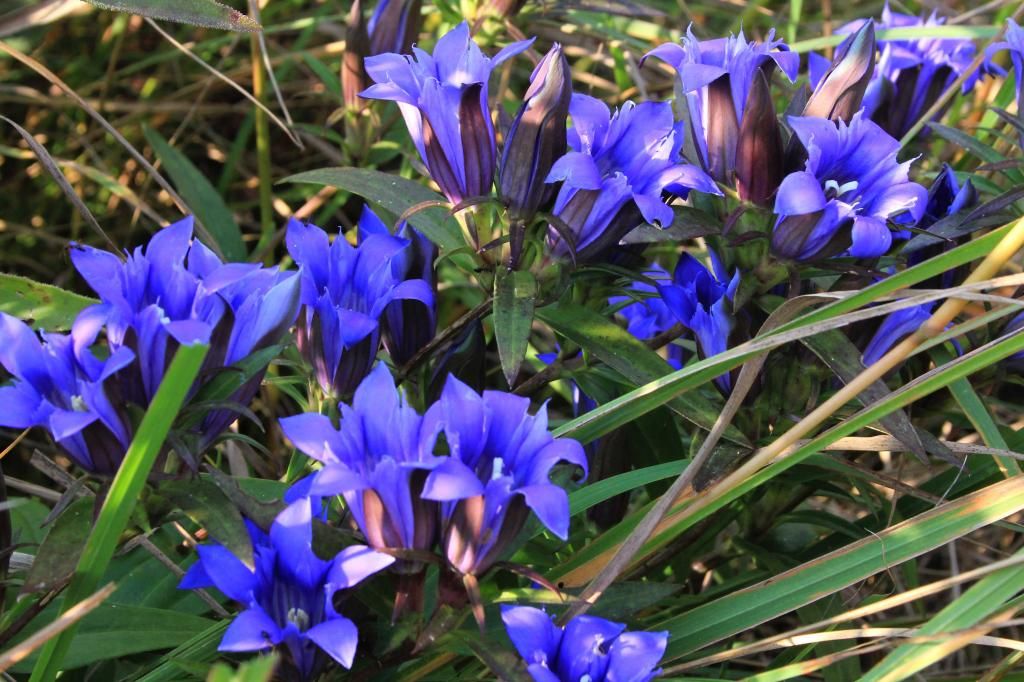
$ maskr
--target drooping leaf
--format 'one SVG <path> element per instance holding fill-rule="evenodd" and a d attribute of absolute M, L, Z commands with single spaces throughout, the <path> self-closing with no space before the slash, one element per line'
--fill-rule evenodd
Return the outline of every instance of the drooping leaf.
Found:
<path fill-rule="evenodd" d="M 22 589 L 22 594 L 49 590 L 64 582 L 73 572 L 92 526 L 94 501 L 91 497 L 79 499 L 71 504 L 51 525 L 43 542 L 40 546 Z"/>
<path fill-rule="evenodd" d="M 514 386 L 514 382 L 525 356 L 534 315 L 535 300 L 537 292 L 536 280 L 529 271 L 512 271 L 501 269 L 495 278 L 494 323 L 496 341 L 503 372 L 509 386 Z"/>
<path fill-rule="evenodd" d="M 203 478 L 186 481 L 169 481 L 159 487 L 160 493 L 165 496 L 192 520 L 204 528 L 212 538 L 229 549 L 234 555 L 251 567 L 252 563 L 252 550 L 251 541 L 242 516 L 240 512 L 216 484 L 209 480 Z"/>
<path fill-rule="evenodd" d="M 35 328 L 50 331 L 61 331 L 68 330 L 79 312 L 86 307 L 98 302 L 94 299 L 79 295 L 51 285 L 37 282 L 21 276 L 0 273 L 0 311 L 14 316 L 30 324 Z"/>
<path fill-rule="evenodd" d="M 156 19 L 171 21 L 205 27 L 241 32 L 262 32 L 262 26 L 250 17 L 215 0 L 84 0 L 100 8 L 136 14 Z"/>
<path fill-rule="evenodd" d="M 240 228 L 223 199 L 213 186 L 184 154 L 176 149 L 155 130 L 144 126 L 143 131 L 148 142 L 170 176 L 180 194 L 196 218 L 217 243 L 208 245 L 223 256 L 226 261 L 245 261 L 247 254 Z"/>
<path fill-rule="evenodd" d="M 312 170 L 287 177 L 281 181 L 331 186 L 356 194 L 396 215 L 400 215 L 412 207 L 422 203 L 436 201 L 443 202 L 444 198 L 421 184 L 398 176 L 370 169 L 343 167 Z M 415 212 L 408 221 L 428 238 L 443 249 L 455 249 L 466 246 L 461 231 L 453 218 L 442 207 L 434 207 Z"/>

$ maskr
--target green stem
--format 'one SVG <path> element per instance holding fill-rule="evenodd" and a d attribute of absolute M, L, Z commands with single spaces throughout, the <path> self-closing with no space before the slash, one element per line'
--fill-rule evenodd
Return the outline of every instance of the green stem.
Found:
<path fill-rule="evenodd" d="M 254 110 L 257 154 L 257 163 L 259 186 L 260 237 L 255 250 L 258 254 L 266 251 L 265 262 L 269 265 L 272 261 L 272 253 L 266 248 L 274 237 L 275 229 L 272 194 L 272 170 L 271 166 L 269 122 L 265 111 L 258 107 Z M 265 77 L 259 40 L 256 34 L 250 37 L 251 47 L 253 96 L 261 103 L 265 103 Z"/>

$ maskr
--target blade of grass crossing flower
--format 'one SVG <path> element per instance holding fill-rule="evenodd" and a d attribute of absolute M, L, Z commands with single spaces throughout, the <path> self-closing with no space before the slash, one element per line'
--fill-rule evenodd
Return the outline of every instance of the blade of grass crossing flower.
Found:
<path fill-rule="evenodd" d="M 1024 479 L 1014 477 L 938 507 L 883 531 L 760 583 L 698 607 L 657 625 L 671 633 L 665 661 L 676 660 L 690 653 L 819 599 L 833 594 L 846 587 L 1012 514 L 1024 509 Z M 981 582 L 1005 575 L 1001 573 L 989 576 Z M 1024 568 L 1016 567 L 1006 572 L 1024 571 Z"/>
<path fill-rule="evenodd" d="M 198 344 L 179 348 L 152 401 L 142 420 L 108 493 L 78 564 L 76 571 L 63 598 L 62 611 L 67 610 L 90 595 L 97 587 L 115 551 L 119 537 L 125 529 L 151 469 L 165 441 L 172 423 L 197 375 L 209 346 Z M 32 672 L 31 682 L 52 682 L 61 670 L 61 664 L 76 630 L 72 627 L 47 642 Z"/>
<path fill-rule="evenodd" d="M 992 38 L 999 34 L 1000 30 L 999 26 L 978 26 L 937 25 L 931 26 L 904 27 L 880 29 L 876 32 L 877 40 L 902 40 L 932 38 L 940 38 L 981 39 Z M 794 42 L 789 45 L 790 50 L 799 53 L 815 51 L 839 45 L 847 36 L 843 34 L 834 35 Z"/>

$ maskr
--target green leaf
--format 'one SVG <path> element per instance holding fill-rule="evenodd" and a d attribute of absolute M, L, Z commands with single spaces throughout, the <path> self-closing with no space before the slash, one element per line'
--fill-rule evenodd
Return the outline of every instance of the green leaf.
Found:
<path fill-rule="evenodd" d="M 902 27 L 876 30 L 876 37 L 878 41 L 905 40 L 911 39 L 934 38 L 987 39 L 995 37 L 1001 31 L 999 26 L 934 25 L 930 26 Z M 789 45 L 790 50 L 799 53 L 814 51 L 838 45 L 846 38 L 846 34 L 838 34 L 794 42 Z"/>
<path fill-rule="evenodd" d="M 201 526 L 219 543 L 227 548 L 244 563 L 251 568 L 253 559 L 251 540 L 242 516 L 240 512 L 216 484 L 207 479 L 195 479 L 188 481 L 169 481 L 159 486 L 159 492 L 165 496 L 193 521 Z"/>
<path fill-rule="evenodd" d="M 62 665 L 64 669 L 78 668 L 98 661 L 118 658 L 144 652 L 173 648 L 189 640 L 214 624 L 210 619 L 178 611 L 109 603 L 101 605 L 78 624 L 76 636 L 70 643 Z M 17 672 L 26 672 L 41 660 L 47 649 L 39 658 L 32 656 L 13 668 Z"/>
<path fill-rule="evenodd" d="M 92 496 L 76 500 L 52 523 L 43 542 L 39 548 L 32 566 L 28 573 L 21 591 L 24 594 L 52 589 L 70 576 L 73 572 L 92 526 L 94 503 Z"/>
<path fill-rule="evenodd" d="M 152 668 L 134 679 L 134 682 L 179 682 L 182 678 L 182 669 L 196 665 L 205 670 L 209 668 L 209 664 L 218 657 L 218 646 L 231 620 L 216 621 L 204 630 L 182 643 L 159 659 Z"/>
<path fill-rule="evenodd" d="M 236 262 L 243 261 L 248 257 L 240 229 L 231 212 L 218 192 L 185 155 L 173 147 L 157 131 L 145 126 L 143 130 L 146 139 L 170 176 L 184 200 L 215 243 L 206 245 L 223 256 L 224 260 Z"/>
<path fill-rule="evenodd" d="M 156 19 L 165 20 L 205 27 L 241 32 L 262 32 L 262 26 L 250 17 L 240 12 L 213 0 L 84 0 L 103 9 L 132 13 Z"/>
<path fill-rule="evenodd" d="M 666 361 L 635 337 L 606 317 L 573 303 L 563 302 L 537 310 L 537 316 L 559 333 L 591 353 L 637 386 L 643 386 L 672 374 L 672 368 Z M 706 430 L 710 431 L 721 409 L 695 393 L 679 392 L 667 402 L 668 406 L 682 417 Z M 647 405 L 643 397 L 639 398 L 633 410 L 622 414 L 623 419 L 615 421 L 618 426 L 666 402 L 655 396 L 656 404 Z M 732 425 L 725 431 L 725 437 L 740 445 L 749 446 L 749 441 Z M 587 442 L 592 439 L 588 435 L 583 438 L 571 433 L 558 435 L 569 435 Z M 710 381 L 717 373 L 707 377 Z"/>
<path fill-rule="evenodd" d="M 417 204 L 433 201 L 445 202 L 442 196 L 414 181 L 376 170 L 346 167 L 337 167 L 313 170 L 290 176 L 281 181 L 331 186 L 356 194 L 396 215 L 400 215 Z M 428 238 L 443 249 L 455 249 L 466 246 L 461 231 L 455 221 L 443 207 L 433 207 L 417 212 L 408 221 Z"/>
<path fill-rule="evenodd" d="M 534 315 L 534 308 L 537 291 L 536 281 L 530 272 L 499 269 L 495 280 L 494 327 L 499 356 L 504 376 L 509 386 L 513 386 L 526 353 Z"/>
<path fill-rule="evenodd" d="M 872 575 L 920 555 L 986 525 L 1024 509 L 1024 479 L 1010 479 L 948 503 L 869 537 L 741 591 L 730 594 L 672 618 L 657 627 L 671 632 L 665 661 L 674 660 L 822 598 L 829 596 Z"/>
<path fill-rule="evenodd" d="M 20 276 L 0 273 L 0 312 L 5 312 L 31 324 L 35 328 L 50 331 L 61 331 L 69 329 L 78 313 L 86 307 L 98 302 L 94 299 L 76 294 L 51 285 L 37 282 Z"/>
<path fill-rule="evenodd" d="M 120 536 L 127 526 L 153 464 L 162 448 L 171 426 L 197 375 L 208 350 L 208 345 L 180 346 L 176 353 L 151 403 L 144 416 L 113 481 L 62 602 L 62 613 L 89 596 L 95 591 L 114 554 Z M 32 672 L 31 682 L 52 682 L 63 667 L 63 661 L 75 637 L 77 627 L 73 625 L 46 643 Z"/>

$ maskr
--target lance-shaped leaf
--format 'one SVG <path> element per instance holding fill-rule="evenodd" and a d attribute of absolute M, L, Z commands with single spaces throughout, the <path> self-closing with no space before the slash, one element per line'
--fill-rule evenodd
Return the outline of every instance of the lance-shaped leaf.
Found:
<path fill-rule="evenodd" d="M 250 17 L 234 9 L 213 0 L 176 0 L 172 2 L 167 0 L 85 0 L 99 8 L 137 14 L 155 19 L 165 20 L 205 27 L 242 32 L 262 32 L 262 26 Z"/>
<path fill-rule="evenodd" d="M 494 323 L 496 340 L 503 373 L 510 387 L 514 386 L 514 382 L 526 353 L 534 314 L 535 299 L 537 292 L 536 282 L 532 274 L 526 271 L 511 271 L 499 271 L 495 281 Z"/>
<path fill-rule="evenodd" d="M 39 283 L 24 277 L 8 274 L 0 274 L 0 311 L 14 316 L 36 328 L 51 331 L 60 331 L 70 329 L 72 323 L 79 312 L 90 305 L 95 304 L 96 300 L 70 292 L 48 284 Z"/>

